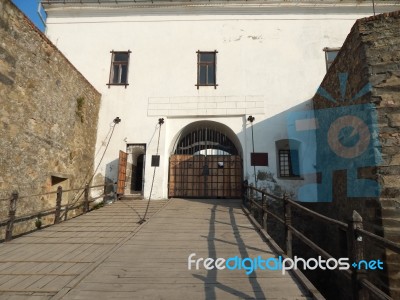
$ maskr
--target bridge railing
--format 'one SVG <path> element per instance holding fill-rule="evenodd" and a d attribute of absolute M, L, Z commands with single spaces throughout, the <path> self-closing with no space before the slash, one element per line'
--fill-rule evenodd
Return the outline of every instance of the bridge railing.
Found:
<path fill-rule="evenodd" d="M 257 211 L 261 215 L 262 221 L 259 229 L 263 229 L 267 232 L 267 221 L 270 216 L 284 225 L 285 251 L 286 256 L 292 258 L 293 256 L 293 250 L 292 245 L 294 236 L 312 249 L 322 257 L 327 260 L 334 257 L 307 237 L 292 225 L 292 206 L 306 214 L 321 221 L 339 228 L 346 232 L 348 244 L 347 243 L 349 257 L 350 261 L 361 262 L 364 258 L 364 250 L 362 241 L 364 237 L 380 247 L 390 250 L 400 255 L 400 245 L 363 229 L 363 221 L 361 216 L 355 211 L 353 211 L 352 219 L 347 223 L 328 217 L 307 208 L 292 200 L 286 194 L 282 197 L 278 197 L 269 193 L 265 190 L 258 189 L 251 185 L 244 185 L 243 204 L 249 208 L 250 212 Z M 366 278 L 366 270 L 355 268 L 343 270 L 335 269 L 343 274 L 350 281 L 353 295 L 353 299 L 358 300 L 370 299 L 368 294 L 373 294 L 374 299 L 384 299 L 388 300 L 392 298 Z M 269 198 L 283 203 L 283 214 L 284 218 L 279 217 L 270 209 L 267 199 Z"/>
<path fill-rule="evenodd" d="M 77 215 L 88 213 L 90 210 L 90 205 L 97 200 L 107 196 L 106 191 L 108 186 L 112 186 L 115 184 L 109 183 L 110 184 L 97 185 L 93 186 L 85 185 L 85 187 L 63 190 L 62 186 L 58 186 L 57 191 L 32 195 L 20 196 L 18 191 L 14 191 L 8 199 L 0 199 L 0 202 L 9 202 L 8 209 L 8 217 L 4 220 L 0 220 L 0 228 L 5 228 L 5 234 L 4 241 L 6 242 L 13 239 L 14 224 L 26 222 L 36 219 L 35 224 L 38 229 L 40 229 L 42 224 L 42 217 L 54 215 L 54 220 L 53 224 L 57 224 L 68 219 L 68 213 L 82 208 L 82 212 Z M 21 199 L 27 198 L 49 196 L 52 195 L 56 195 L 56 199 L 53 207 L 47 209 L 30 212 L 16 217 L 16 215 L 18 208 L 18 204 Z M 69 192 L 77 192 L 75 200 L 70 203 L 62 204 L 63 195 Z M 103 187 L 104 191 L 101 195 L 94 197 L 90 197 L 90 190 L 94 188 L 100 188 Z M 18 234 L 23 234 L 26 232 L 21 232 Z"/>

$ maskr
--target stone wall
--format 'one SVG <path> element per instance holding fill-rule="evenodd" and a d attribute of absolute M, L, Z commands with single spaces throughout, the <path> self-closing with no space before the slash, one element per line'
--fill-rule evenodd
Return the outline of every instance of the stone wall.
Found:
<path fill-rule="evenodd" d="M 400 243 L 400 37 L 399 33 L 400 23 L 400 11 L 377 18 L 372 18 L 359 24 L 362 39 L 366 47 L 366 58 L 368 71 L 373 88 L 370 101 L 377 105 L 379 134 L 379 139 L 382 146 L 382 164 L 377 168 L 376 177 L 382 188 L 378 208 L 375 212 L 376 223 L 381 223 L 381 228 L 376 228 L 377 232 L 390 240 Z M 400 298 L 400 254 L 396 254 L 386 250 L 387 271 L 387 278 L 382 279 L 389 284 L 391 295 L 394 299 Z"/>
<path fill-rule="evenodd" d="M 310 203 L 304 205 L 324 214 L 345 222 L 349 221 L 353 210 L 358 211 L 363 218 L 364 228 L 396 242 L 400 242 L 400 105 L 400 11 L 358 20 L 353 27 L 338 55 L 320 86 L 332 95 L 333 99 L 341 99 L 341 90 L 339 74 L 348 74 L 347 85 L 344 101 L 333 102 L 317 94 L 313 98 L 314 109 L 319 110 L 332 108 L 353 114 L 354 110 L 351 106 L 364 105 L 370 109 L 370 116 L 374 123 L 374 129 L 371 134 L 375 136 L 379 144 L 369 144 L 373 149 L 370 159 L 376 163 L 361 167 L 353 167 L 350 161 L 347 170 L 334 170 L 332 187 L 333 203 Z M 385 261 L 385 270 L 381 272 L 375 271 L 367 271 L 368 278 L 389 293 L 395 299 L 400 299 L 400 255 L 386 251 L 373 245 L 368 239 L 364 239 L 366 259 L 380 259 Z M 321 224 L 322 231 L 311 230 L 315 240 L 336 257 L 346 255 L 346 237 L 339 229 Z M 370 179 L 379 183 L 380 191 L 377 196 L 363 197 L 350 196 L 349 191 L 352 187 L 346 181 L 352 168 L 356 171 L 358 178 Z M 335 169 L 324 155 L 325 149 L 318 142 L 317 155 L 318 163 L 328 169 Z M 342 291 L 341 300 L 350 298 L 349 291 L 343 288 L 327 288 L 329 295 L 336 295 Z M 372 85 L 369 92 L 353 101 L 350 100 L 368 84 Z M 337 274 L 315 275 L 316 279 L 329 278 L 336 281 Z M 361 189 L 370 188 L 367 183 Z M 302 224 L 310 232 L 310 226 Z"/>
<path fill-rule="evenodd" d="M 35 197 L 27 196 L 55 191 L 58 185 L 62 185 L 64 189 L 81 187 L 91 175 L 93 168 L 94 155 L 98 117 L 101 96 L 52 43 L 8 0 L 0 0 L 0 162 L 0 199 L 8 198 L 13 190 L 17 190 L 22 197 L 17 203 L 17 216 L 46 208 L 54 207 L 55 194 Z M 5 220 L 8 209 L 8 201 L 0 201 L 0 219 Z M 16 232 L 28 230 L 32 224 L 25 225 L 17 225 Z M 66 193 L 63 202 L 74 199 L 75 193 Z"/>

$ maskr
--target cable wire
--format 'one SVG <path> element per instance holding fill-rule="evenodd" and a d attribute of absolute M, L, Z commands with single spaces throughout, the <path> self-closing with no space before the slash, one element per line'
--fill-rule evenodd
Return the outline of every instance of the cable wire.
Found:
<path fill-rule="evenodd" d="M 107 143 L 100 160 L 95 169 L 92 175 L 88 181 L 86 180 L 88 176 L 90 173 L 90 168 L 89 170 L 85 176 L 83 185 L 82 185 L 80 189 L 83 189 L 88 182 L 89 184 L 95 175 L 104 157 L 109 145 L 115 129 L 115 126 L 120 122 L 115 122 L 115 121 L 117 118 L 114 120 L 111 130 L 110 128 L 111 132 L 107 133 L 107 137 L 109 134 L 109 137 Z M 74 198 L 70 204 L 69 202 L 69 205 L 74 206 L 79 200 L 82 196 L 84 192 L 84 190 L 83 190 L 79 193 L 79 191 L 74 197 Z M 98 155 L 99 151 L 98 153 L 95 155 Z M 77 198 L 78 193 L 79 195 Z"/>
<path fill-rule="evenodd" d="M 146 221 L 145 219 L 147 215 L 150 203 L 153 187 L 155 179 L 155 175 L 157 167 L 158 166 L 154 166 L 154 168 L 152 182 L 149 197 L 145 212 L 143 216 L 137 223 L 140 224 L 144 223 Z M 159 133 L 158 137 L 156 154 L 157 156 L 159 152 L 159 146 L 162 123 L 163 124 L 165 119 L 161 118 L 159 120 Z"/>

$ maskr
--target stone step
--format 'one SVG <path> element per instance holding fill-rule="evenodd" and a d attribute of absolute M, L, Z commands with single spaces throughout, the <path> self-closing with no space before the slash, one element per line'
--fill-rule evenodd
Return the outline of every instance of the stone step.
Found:
<path fill-rule="evenodd" d="M 139 193 L 135 194 L 131 194 L 123 195 L 120 197 L 120 200 L 141 200 L 143 199 L 143 195 Z"/>

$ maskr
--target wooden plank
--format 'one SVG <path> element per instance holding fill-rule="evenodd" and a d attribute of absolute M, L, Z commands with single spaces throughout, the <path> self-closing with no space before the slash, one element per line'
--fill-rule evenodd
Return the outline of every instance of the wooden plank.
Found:
<path fill-rule="evenodd" d="M 92 265 L 96 263 L 100 257 L 111 253 L 110 249 L 131 234 L 138 225 L 139 215 L 143 215 L 147 205 L 147 200 L 139 205 L 135 204 L 134 209 L 139 213 L 137 214 L 132 210 L 127 210 L 127 207 L 132 206 L 131 202 L 126 202 L 122 200 L 114 204 L 92 212 L 84 216 L 44 229 L 40 233 L 48 232 L 52 234 L 31 234 L 36 238 L 32 239 L 29 235 L 2 245 L 0 249 L 2 260 L 0 264 L 0 292 L 5 291 L 11 295 L 19 295 L 26 292 L 33 293 L 55 293 L 63 288 L 70 281 L 86 271 Z M 149 217 L 167 202 L 164 201 L 156 201 L 150 203 L 148 213 Z M 91 261 L 77 264 L 76 260 Z M 89 244 L 90 240 L 96 241 L 96 244 Z"/>
<path fill-rule="evenodd" d="M 271 250 L 261 239 L 240 209 L 240 200 L 231 201 L 214 199 L 208 200 L 191 200 L 175 199 L 156 217 L 151 219 L 145 226 L 122 245 L 91 273 L 80 281 L 63 299 L 123 298 L 128 299 L 200 299 L 217 298 L 221 299 L 240 298 L 256 299 L 275 298 L 299 299 L 305 297 L 304 291 L 288 273 L 284 276 L 278 271 L 257 271 L 249 276 L 242 270 L 228 271 L 229 270 L 208 271 L 203 268 L 199 270 L 187 270 L 188 253 L 196 252 L 197 257 L 228 257 L 239 253 L 244 257 L 256 257 L 261 254 L 265 258 L 273 257 Z"/>
<path fill-rule="evenodd" d="M 22 280 L 19 282 L 17 286 L 18 290 L 24 290 L 39 280 L 44 276 L 41 275 L 30 275 L 32 276 L 27 276 Z"/>
<path fill-rule="evenodd" d="M 13 277 L 13 278 L 0 285 L 0 291 L 6 291 L 8 290 L 17 284 L 23 281 L 23 280 L 27 278 L 25 276 L 18 275 L 14 276 Z"/>

